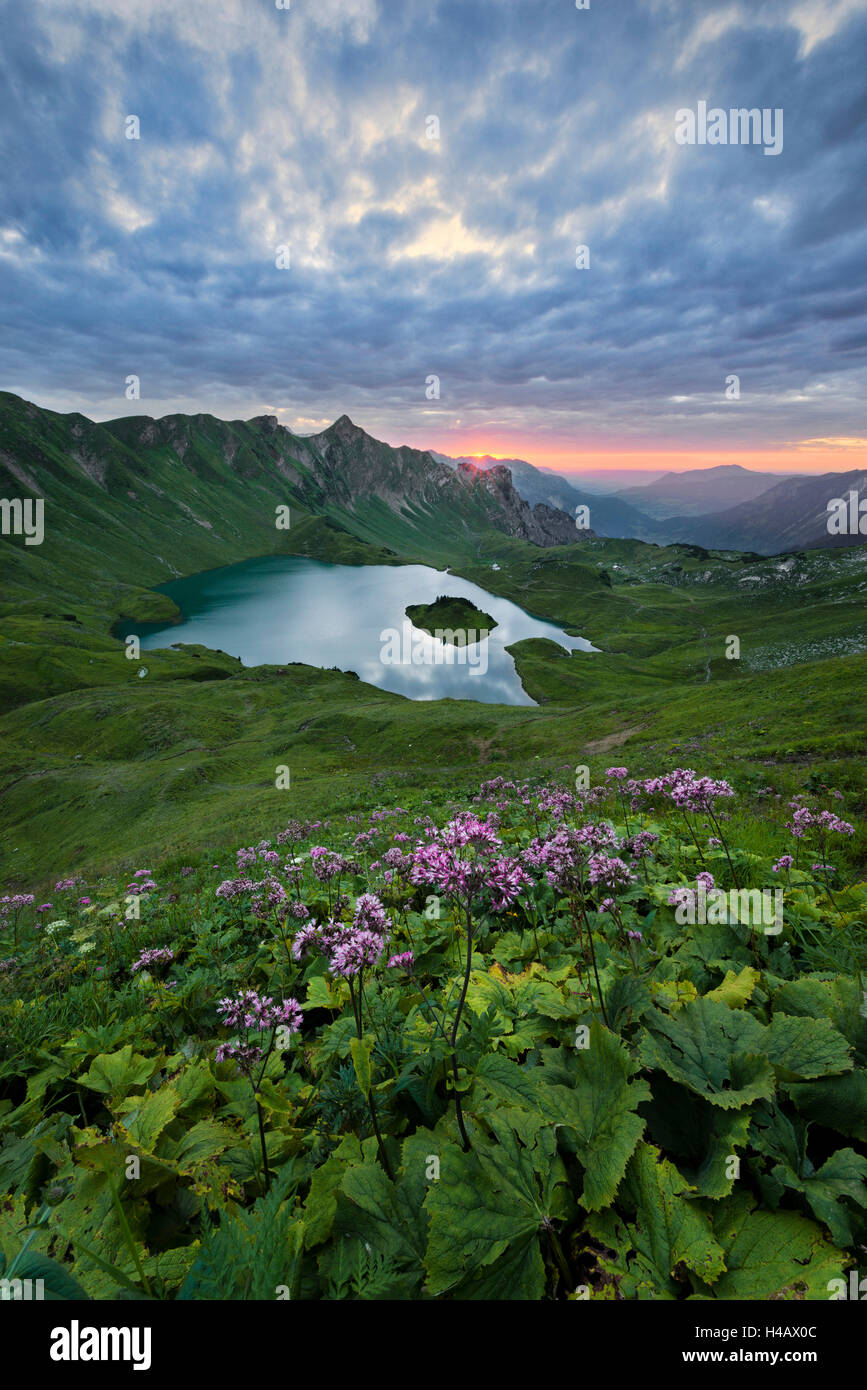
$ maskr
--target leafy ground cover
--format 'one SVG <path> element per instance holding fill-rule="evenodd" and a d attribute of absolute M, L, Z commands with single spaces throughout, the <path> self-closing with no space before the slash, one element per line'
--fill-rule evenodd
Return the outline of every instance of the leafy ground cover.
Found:
<path fill-rule="evenodd" d="M 593 784 L 492 778 L 473 794 L 408 788 L 401 801 L 326 821 L 261 826 L 236 853 L 146 864 L 121 877 L 56 876 L 50 894 L 8 893 L 1 905 L 0 1248 L 6 1278 L 43 1277 L 51 1297 L 215 1299 L 827 1299 L 867 1244 L 867 1024 L 864 994 L 866 885 L 848 799 L 816 778 L 793 796 L 776 771 L 746 788 L 680 768 L 641 778 L 613 766 Z"/>

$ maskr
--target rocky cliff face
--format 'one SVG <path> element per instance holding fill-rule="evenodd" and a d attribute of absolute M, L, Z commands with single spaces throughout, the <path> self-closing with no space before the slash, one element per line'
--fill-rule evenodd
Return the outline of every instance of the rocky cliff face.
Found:
<path fill-rule="evenodd" d="M 502 464 L 496 464 L 484 469 L 475 468 L 471 463 L 464 462 L 459 465 L 455 475 L 463 485 L 481 491 L 486 497 L 492 513 L 497 519 L 492 522 L 497 528 L 515 537 L 543 546 L 571 544 L 594 535 L 590 530 L 578 531 L 573 519 L 565 512 L 540 502 L 532 506 L 520 496 L 514 486 L 510 469 Z"/>
<path fill-rule="evenodd" d="M 465 462 L 454 471 L 427 452 L 405 446 L 394 448 L 373 438 L 344 415 L 325 431 L 301 442 L 307 461 L 323 490 L 351 509 L 357 499 L 374 497 L 401 514 L 409 507 L 436 507 L 440 514 L 453 510 L 456 530 L 467 521 L 467 510 L 485 520 L 490 526 L 509 535 L 542 546 L 573 543 L 594 533 L 577 531 L 573 520 L 566 513 L 545 505 L 530 506 L 515 490 L 509 468 L 498 464 L 482 471 Z"/>
<path fill-rule="evenodd" d="M 167 508 L 191 506 L 199 513 L 221 494 L 239 487 L 248 502 L 277 496 L 352 529 L 355 514 L 362 539 L 378 538 L 378 530 L 395 533 L 392 544 L 423 532 L 427 538 L 473 538 L 490 529 L 542 546 L 576 543 L 594 533 L 577 530 L 570 515 L 546 504 L 529 505 L 515 489 L 509 468 L 498 464 L 483 471 L 465 463 L 454 471 L 427 452 L 404 446 L 395 448 L 371 436 L 344 415 L 318 435 L 294 436 L 273 414 L 243 421 L 224 421 L 208 415 L 135 416 L 97 424 L 80 415 L 60 416 L 5 394 L 0 401 L 0 423 L 6 448 L 0 458 L 0 475 L 36 465 L 40 478 L 32 482 L 50 498 L 55 494 L 46 472 L 76 491 L 76 478 L 85 478 L 102 493 L 136 499 L 141 508 L 149 492 L 158 496 Z"/>

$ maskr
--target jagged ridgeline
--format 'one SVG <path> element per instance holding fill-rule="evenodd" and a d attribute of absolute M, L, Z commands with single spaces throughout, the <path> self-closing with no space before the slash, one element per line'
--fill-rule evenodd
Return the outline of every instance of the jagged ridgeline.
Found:
<path fill-rule="evenodd" d="M 425 452 L 407 447 L 394 448 L 371 437 L 343 416 L 321 434 L 301 438 L 280 425 L 275 415 L 228 422 L 209 416 L 126 417 L 98 424 L 79 414 L 58 415 L 3 392 L 0 396 L 0 493 L 6 497 L 36 497 L 45 499 L 46 543 L 28 550 L 17 547 L 4 555 L 8 593 L 29 596 L 33 586 L 69 592 L 79 582 L 109 577 L 129 605 L 133 591 L 190 572 L 265 553 L 328 551 L 333 558 L 353 562 L 371 558 L 367 545 L 385 559 L 391 550 L 436 560 L 445 552 L 453 558 L 474 553 L 479 537 L 490 530 L 543 546 L 575 542 L 583 537 L 569 515 L 543 504 L 531 506 L 515 492 L 508 469 L 450 469 Z M 277 526 L 276 508 L 290 507 L 289 525 Z"/>

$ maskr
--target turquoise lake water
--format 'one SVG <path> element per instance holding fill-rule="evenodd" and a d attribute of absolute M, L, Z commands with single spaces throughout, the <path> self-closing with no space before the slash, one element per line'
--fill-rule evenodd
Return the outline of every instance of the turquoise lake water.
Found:
<path fill-rule="evenodd" d="M 125 632 L 137 631 L 143 649 L 165 648 L 177 643 L 197 643 L 238 657 L 245 666 L 299 662 L 319 667 L 355 671 L 363 682 L 418 700 L 450 698 L 524 705 L 534 704 L 523 688 L 506 646 L 526 638 L 549 638 L 571 653 L 597 650 L 583 638 L 569 636 L 554 624 L 532 617 L 509 600 L 490 594 L 476 584 L 425 566 L 344 566 L 300 557 L 276 556 L 247 561 L 173 581 L 159 587 L 175 601 L 185 618 L 175 625 L 127 625 Z M 466 598 L 498 622 L 486 639 L 462 650 L 411 627 L 404 611 L 408 605 L 431 602 L 442 593 Z"/>

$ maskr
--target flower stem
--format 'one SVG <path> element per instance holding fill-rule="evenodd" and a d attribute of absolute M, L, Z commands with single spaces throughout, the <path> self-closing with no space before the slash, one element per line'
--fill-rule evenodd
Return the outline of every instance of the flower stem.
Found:
<path fill-rule="evenodd" d="M 470 906 L 468 901 L 466 910 L 467 932 L 467 956 L 462 990 L 458 1003 L 450 1040 L 452 1051 L 451 1059 L 455 1086 L 455 1101 L 456 1117 L 464 1151 L 468 1152 L 471 1146 L 466 1132 L 458 1087 L 458 1064 L 455 1048 L 460 1021 L 468 990 L 472 959 L 472 920 Z"/>

